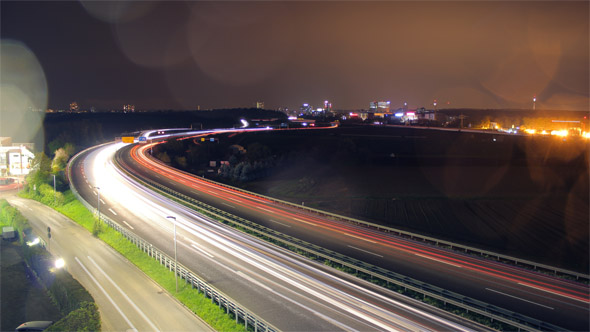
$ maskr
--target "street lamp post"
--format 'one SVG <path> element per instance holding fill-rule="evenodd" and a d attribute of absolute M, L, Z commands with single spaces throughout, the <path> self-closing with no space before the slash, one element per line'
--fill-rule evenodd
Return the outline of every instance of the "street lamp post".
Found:
<path fill-rule="evenodd" d="M 176 230 L 176 217 L 172 216 L 167 216 L 167 218 L 173 220 L 174 230 L 174 257 L 175 261 L 174 266 L 175 275 L 176 289 L 177 294 L 178 292 L 178 283 L 177 264 L 177 249 Z"/>
<path fill-rule="evenodd" d="M 56 176 L 57 175 L 53 174 L 53 185 L 54 189 L 53 187 L 54 191 L 54 205 L 56 202 Z"/>
<path fill-rule="evenodd" d="M 99 192 L 100 188 L 97 186 L 93 187 L 97 190 L 97 211 L 98 219 L 100 222 L 100 190 Z"/>

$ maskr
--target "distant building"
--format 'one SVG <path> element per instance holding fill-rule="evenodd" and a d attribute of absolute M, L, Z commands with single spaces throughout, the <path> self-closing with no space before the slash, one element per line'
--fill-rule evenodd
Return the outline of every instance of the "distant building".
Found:
<path fill-rule="evenodd" d="M 264 109 L 264 102 L 262 101 L 257 101 L 256 104 L 256 108 L 259 109 Z"/>
<path fill-rule="evenodd" d="M 312 115 L 313 109 L 313 108 L 310 104 L 306 103 L 304 103 L 300 108 L 300 115 Z"/>
<path fill-rule="evenodd" d="M 389 101 L 374 101 L 370 103 L 369 111 L 366 117 L 371 118 L 385 118 L 391 115 L 390 106 L 391 102 Z"/>
<path fill-rule="evenodd" d="M 79 107 L 78 103 L 74 101 L 75 102 L 70 103 L 70 104 L 69 108 L 70 112 L 74 112 L 75 113 L 79 111 Z"/>
<path fill-rule="evenodd" d="M 325 100 L 324 103 L 324 107 L 323 109 L 325 113 L 331 114 L 333 111 L 332 107 L 332 103 L 327 100 Z"/>
<path fill-rule="evenodd" d="M 370 105 L 369 110 L 374 113 L 390 113 L 390 106 L 391 102 L 389 101 L 372 101 L 374 102 L 370 102 Z"/>
<path fill-rule="evenodd" d="M 123 106 L 123 111 L 126 112 L 134 112 L 135 110 L 135 105 L 128 104 Z"/>
<path fill-rule="evenodd" d="M 34 158 L 32 150 L 34 143 L 12 143 L 11 137 L 0 137 L 0 176 L 14 176 L 25 175 L 30 173 L 31 163 Z"/>

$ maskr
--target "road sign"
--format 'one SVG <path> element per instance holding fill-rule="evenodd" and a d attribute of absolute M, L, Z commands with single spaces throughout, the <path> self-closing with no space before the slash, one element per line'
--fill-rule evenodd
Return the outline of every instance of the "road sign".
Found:
<path fill-rule="evenodd" d="M 124 137 L 121 137 L 122 142 L 125 143 L 134 143 L 134 137 L 130 136 L 132 137 L 126 136 L 122 136 Z"/>
<path fill-rule="evenodd" d="M 140 136 L 138 139 L 139 143 L 143 143 L 143 144 L 147 143 L 147 138 L 144 136 Z"/>

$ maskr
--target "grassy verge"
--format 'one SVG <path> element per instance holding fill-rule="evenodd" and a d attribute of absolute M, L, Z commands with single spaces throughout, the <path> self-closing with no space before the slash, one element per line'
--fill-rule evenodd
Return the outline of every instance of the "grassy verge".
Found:
<path fill-rule="evenodd" d="M 64 195 L 63 204 L 53 206 L 55 210 L 63 214 L 96 235 L 102 240 L 124 256 L 151 278 L 216 330 L 221 331 L 245 331 L 244 326 L 236 323 L 233 314 L 227 315 L 225 311 L 196 289 L 185 283 L 179 283 L 179 291 L 175 294 L 175 279 L 173 273 L 143 252 L 119 233 L 113 229 L 97 223 L 96 217 L 83 205 L 76 199 L 71 191 L 66 191 Z M 36 199 L 24 193 L 23 197 Z"/>

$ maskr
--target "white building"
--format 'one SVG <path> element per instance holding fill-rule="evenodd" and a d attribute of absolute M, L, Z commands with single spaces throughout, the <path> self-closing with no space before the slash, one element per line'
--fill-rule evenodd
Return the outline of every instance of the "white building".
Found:
<path fill-rule="evenodd" d="M 0 138 L 0 161 L 0 176 L 20 176 L 30 174 L 32 160 L 34 159 L 34 153 L 25 144 L 11 143 L 11 139 L 3 137 L 4 138 Z"/>

